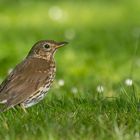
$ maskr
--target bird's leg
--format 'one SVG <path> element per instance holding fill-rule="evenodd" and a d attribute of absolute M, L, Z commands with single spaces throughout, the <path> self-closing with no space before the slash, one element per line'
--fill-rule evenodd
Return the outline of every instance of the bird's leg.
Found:
<path fill-rule="evenodd" d="M 20 106 L 26 114 L 27 113 L 28 113 L 24 105 L 22 104 L 20 104 Z"/>

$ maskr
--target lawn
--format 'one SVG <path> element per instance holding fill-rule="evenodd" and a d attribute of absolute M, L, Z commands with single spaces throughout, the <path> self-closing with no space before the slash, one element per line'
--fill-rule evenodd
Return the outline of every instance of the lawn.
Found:
<path fill-rule="evenodd" d="M 55 58 L 57 65 L 57 69 L 56 78 L 45 100 L 34 106 L 28 109 L 26 113 L 19 107 L 0 114 L 0 140 L 76 140 L 140 140 L 140 134 L 140 52 L 140 2 L 137 0 L 120 0 L 116 1 L 110 0 L 91 0 L 85 1 L 79 0 L 63 1 L 65 0 L 51 1 L 39 0 L 41 1 L 26 0 L 22 1 L 18 0 L 1 0 L 0 3 L 0 80 L 1 83 L 10 70 L 26 56 L 33 44 L 39 40 L 46 39 L 52 39 L 58 41 L 68 41 L 69 45 L 61 49 L 56 53 Z"/>

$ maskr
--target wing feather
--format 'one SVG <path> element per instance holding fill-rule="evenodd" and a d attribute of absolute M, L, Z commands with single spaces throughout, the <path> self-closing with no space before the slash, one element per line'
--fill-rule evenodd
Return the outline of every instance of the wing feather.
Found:
<path fill-rule="evenodd" d="M 22 102 L 26 99 L 34 94 L 40 87 L 44 86 L 44 85 L 47 80 L 49 75 L 47 71 L 46 73 L 47 70 L 49 70 L 49 63 L 46 62 L 46 60 L 31 58 L 29 59 L 28 57 L 28 60 L 24 60 L 23 62 L 16 66 L 16 67 L 12 72 L 0 86 L 0 102 L 7 101 L 3 103 L 5 104 L 4 110 L 6 107 L 6 109 L 21 103 Z M 46 72 L 44 73 L 43 73 L 44 71 Z M 41 63 L 42 65 L 39 64 Z"/>

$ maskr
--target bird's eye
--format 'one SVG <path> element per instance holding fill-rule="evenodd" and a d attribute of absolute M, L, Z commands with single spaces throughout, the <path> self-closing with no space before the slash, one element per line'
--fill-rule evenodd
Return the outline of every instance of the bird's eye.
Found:
<path fill-rule="evenodd" d="M 43 46 L 47 49 L 51 48 L 50 47 L 50 45 L 46 44 Z"/>

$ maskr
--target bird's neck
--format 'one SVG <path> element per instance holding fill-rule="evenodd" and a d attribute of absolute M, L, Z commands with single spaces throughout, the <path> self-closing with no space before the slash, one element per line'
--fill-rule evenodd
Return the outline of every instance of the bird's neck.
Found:
<path fill-rule="evenodd" d="M 45 60 L 49 62 L 54 62 L 54 55 L 52 54 L 44 55 L 40 55 L 36 54 L 32 56 L 30 56 L 28 55 L 27 57 L 37 58 Z"/>

